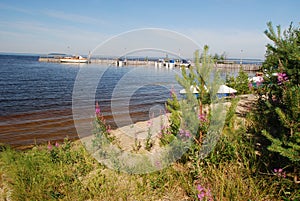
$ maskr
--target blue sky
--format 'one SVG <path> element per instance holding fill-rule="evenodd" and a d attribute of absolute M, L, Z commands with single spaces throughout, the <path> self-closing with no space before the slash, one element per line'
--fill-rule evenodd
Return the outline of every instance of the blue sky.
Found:
<path fill-rule="evenodd" d="M 202 46 L 206 44 L 210 46 L 210 52 L 221 54 L 225 52 L 228 57 L 238 57 L 242 56 L 248 58 L 264 58 L 265 45 L 270 42 L 263 33 L 267 28 L 266 23 L 271 20 L 274 25 L 281 25 L 284 29 L 293 21 L 295 25 L 299 25 L 300 19 L 300 0 L 208 0 L 204 1 L 200 0 L 173 1 L 167 0 L 108 0 L 64 1 L 53 0 L 49 1 L 43 0 L 1 0 L 0 5 L 0 52 L 41 53 L 60 52 L 74 54 L 86 54 L 102 42 L 114 36 L 134 29 L 149 28 L 161 28 L 171 30 L 186 35 Z"/>

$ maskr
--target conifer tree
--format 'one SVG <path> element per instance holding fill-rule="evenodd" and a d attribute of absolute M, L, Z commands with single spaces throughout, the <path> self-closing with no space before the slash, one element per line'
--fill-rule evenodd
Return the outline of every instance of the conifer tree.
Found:
<path fill-rule="evenodd" d="M 181 121 L 180 108 L 180 104 L 177 97 L 176 93 L 175 93 L 172 88 L 171 95 L 171 99 L 168 99 L 167 102 L 166 106 L 167 110 L 171 113 L 170 120 L 170 130 L 172 134 L 176 136 L 178 134 L 180 126 Z"/>
<path fill-rule="evenodd" d="M 267 45 L 266 58 L 263 67 L 265 73 L 263 86 L 259 89 L 257 89 L 257 94 L 259 95 L 258 104 L 258 109 L 256 119 L 256 127 L 259 132 L 269 140 L 271 144 L 268 148 L 271 151 L 277 153 L 287 159 L 287 165 L 294 167 L 296 172 L 300 167 L 300 94 L 300 88 L 299 84 L 300 74 L 300 39 L 299 28 L 294 28 L 291 23 L 289 28 L 282 33 L 279 25 L 275 31 L 271 22 L 267 23 L 269 29 L 265 31 L 266 36 L 274 43 Z"/>

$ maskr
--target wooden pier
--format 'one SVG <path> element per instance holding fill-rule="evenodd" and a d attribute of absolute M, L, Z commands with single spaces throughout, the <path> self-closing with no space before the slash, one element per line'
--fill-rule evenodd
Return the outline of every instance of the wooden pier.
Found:
<path fill-rule="evenodd" d="M 259 71 L 261 69 L 261 65 L 257 64 L 241 64 L 233 63 L 230 63 L 226 64 L 215 64 L 215 67 L 221 69 L 231 70 L 238 69 L 242 68 L 244 71 Z"/>
<path fill-rule="evenodd" d="M 169 67 L 173 67 L 180 66 L 179 64 L 171 65 L 158 65 L 158 62 L 156 61 L 135 60 L 127 60 L 125 61 L 114 59 L 93 58 L 89 60 L 89 63 L 94 64 L 101 64 L 119 66 L 142 66 L 146 65 L 149 66 L 164 67 L 162 66 Z M 261 69 L 261 65 L 257 64 L 248 64 L 228 63 L 217 63 L 213 65 L 219 69 L 233 70 L 242 68 L 245 71 L 258 71 Z M 60 63 L 60 58 L 42 57 L 40 57 L 39 60 L 41 62 L 47 62 Z M 190 65 L 194 65 L 193 63 Z"/>

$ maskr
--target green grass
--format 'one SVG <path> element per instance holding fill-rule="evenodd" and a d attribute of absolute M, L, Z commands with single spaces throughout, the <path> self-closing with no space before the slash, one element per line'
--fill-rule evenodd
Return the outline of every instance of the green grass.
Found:
<path fill-rule="evenodd" d="M 206 193 L 206 200 L 212 199 L 219 201 L 233 201 L 286 200 L 300 200 L 300 191 L 299 184 L 295 184 L 290 178 L 279 177 L 271 172 L 262 173 L 261 170 L 264 163 L 257 151 L 255 145 L 255 138 L 247 130 L 245 125 L 236 116 L 230 110 L 223 133 L 213 152 L 206 159 L 200 160 L 195 156 L 188 160 L 181 160 L 162 170 L 147 174 L 137 175 L 113 171 L 100 164 L 88 153 L 80 142 L 71 142 L 67 140 L 57 147 L 52 145 L 51 149 L 46 145 L 38 145 L 26 151 L 19 151 L 0 145 L 0 200 L 40 200 L 108 200 L 170 200 L 174 201 L 191 200 L 198 200 L 198 185 L 211 192 L 211 196 Z"/>
<path fill-rule="evenodd" d="M 157 172 L 141 175 L 131 175 L 124 173 L 118 173 L 103 166 L 87 153 L 82 145 L 78 142 L 74 143 L 66 142 L 59 147 L 48 150 L 47 146 L 38 146 L 26 151 L 17 151 L 8 148 L 0 153 L 1 161 L 0 171 L 1 181 L 1 189 L 5 185 L 7 188 L 0 196 L 4 201 L 8 196 L 12 200 L 197 200 L 197 194 L 196 185 L 200 184 L 211 190 L 214 200 L 283 200 L 278 193 L 284 190 L 283 185 L 285 182 L 276 178 L 257 174 L 255 167 L 248 160 L 238 153 L 240 147 L 235 147 L 234 151 L 238 155 L 234 158 L 230 158 L 223 156 L 224 160 L 216 159 L 211 156 L 198 164 L 195 175 L 195 166 L 190 163 L 183 164 L 178 162 L 167 168 Z M 225 151 L 227 143 L 217 148 Z M 292 192 L 287 196 L 296 198 L 296 192 Z"/>

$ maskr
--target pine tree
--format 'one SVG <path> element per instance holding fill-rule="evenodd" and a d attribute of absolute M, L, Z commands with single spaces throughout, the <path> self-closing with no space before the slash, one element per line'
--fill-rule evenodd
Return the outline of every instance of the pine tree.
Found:
<path fill-rule="evenodd" d="M 268 24 L 268 30 L 264 31 L 266 35 L 274 44 L 267 44 L 266 59 L 263 64 L 263 68 L 266 73 L 264 77 L 264 86 L 256 91 L 259 96 L 256 121 L 257 130 L 270 141 L 271 145 L 267 149 L 289 160 L 288 165 L 294 167 L 296 172 L 299 170 L 300 164 L 300 91 L 300 84 L 299 86 L 300 74 L 300 37 L 300 28 L 294 28 L 291 23 L 289 28 L 282 33 L 280 26 L 277 26 L 277 30 L 275 31 L 270 21 Z"/>
<path fill-rule="evenodd" d="M 166 106 L 167 110 L 171 113 L 170 118 L 170 128 L 171 134 L 175 135 L 176 136 L 178 134 L 180 126 L 181 121 L 180 108 L 180 104 L 178 101 L 178 99 L 176 94 L 172 89 L 171 94 L 171 99 L 168 99 L 167 102 Z"/>

